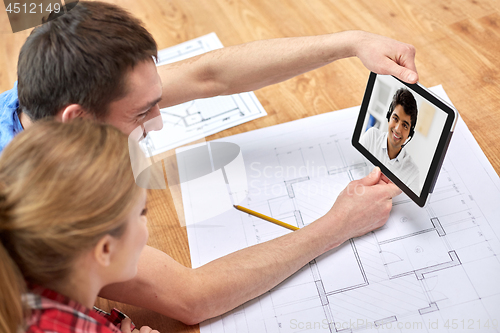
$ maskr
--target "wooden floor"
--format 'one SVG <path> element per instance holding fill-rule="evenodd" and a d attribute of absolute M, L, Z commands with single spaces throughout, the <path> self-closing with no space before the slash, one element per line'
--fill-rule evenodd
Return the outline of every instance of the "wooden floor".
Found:
<path fill-rule="evenodd" d="M 500 173 L 500 9 L 500 0 L 240 0 L 140 0 L 108 1 L 124 7 L 144 21 L 147 28 L 154 36 L 160 49 L 215 31 L 225 46 L 261 39 L 331 33 L 351 29 L 360 29 L 388 36 L 414 45 L 418 51 L 416 60 L 421 84 L 428 87 L 441 83 L 496 171 Z M 211 136 L 208 140 L 226 136 L 360 104 L 369 73 L 357 59 L 347 59 L 276 85 L 256 91 L 257 96 L 269 115 Z M 149 244 L 166 252 L 184 265 L 190 266 L 186 230 L 180 226 L 168 191 L 155 191 L 150 193 L 149 210 L 150 239 Z M 0 91 L 10 89 L 16 80 L 16 67 L 19 50 L 30 31 L 11 34 L 2 2 L 0 4 L 0 73 Z M 123 305 L 119 305 L 139 325 L 148 325 L 163 332 L 198 332 L 198 326 L 189 327 L 149 311 Z M 107 307 L 106 301 L 99 305 Z"/>

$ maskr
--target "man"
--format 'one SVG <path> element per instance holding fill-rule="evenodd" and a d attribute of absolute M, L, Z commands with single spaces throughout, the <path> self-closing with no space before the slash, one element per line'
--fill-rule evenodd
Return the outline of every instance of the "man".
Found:
<path fill-rule="evenodd" d="M 370 127 L 361 138 L 360 142 L 369 151 L 414 192 L 419 195 L 421 190 L 419 182 L 419 170 L 409 154 L 404 148 L 413 137 L 417 120 L 418 113 L 416 100 L 410 91 L 405 88 L 400 88 L 395 92 L 386 117 L 388 121 L 388 129 L 385 133 L 376 128 Z"/>
<path fill-rule="evenodd" d="M 39 119 L 50 117 L 65 122 L 78 117 L 90 118 L 114 125 L 126 133 L 160 115 L 158 109 L 198 98 L 249 91 L 279 82 L 345 57 L 358 56 L 367 68 L 381 74 L 392 74 L 408 82 L 416 82 L 418 78 L 414 62 L 415 51 L 412 46 L 358 30 L 329 35 L 258 41 L 218 50 L 157 69 L 153 61 L 157 51 L 154 40 L 138 21 L 121 9 L 109 4 L 82 1 L 70 12 L 35 29 L 21 50 L 18 66 L 18 86 L 0 96 L 1 117 L 0 121 L 1 141 L 4 146 L 15 134 Z M 147 247 L 141 256 L 138 275 L 131 281 L 106 288 L 100 294 L 105 297 L 151 309 L 189 324 L 194 324 L 227 311 L 271 289 L 315 257 L 353 237 L 359 236 L 383 225 L 387 219 L 392 206 L 391 198 L 401 192 L 395 185 L 382 181 L 380 170 L 375 169 L 370 176 L 349 184 L 326 215 L 306 227 L 280 238 L 230 254 L 196 269 L 186 268 L 161 251 Z M 153 130 L 162 128 L 159 122 Z"/>

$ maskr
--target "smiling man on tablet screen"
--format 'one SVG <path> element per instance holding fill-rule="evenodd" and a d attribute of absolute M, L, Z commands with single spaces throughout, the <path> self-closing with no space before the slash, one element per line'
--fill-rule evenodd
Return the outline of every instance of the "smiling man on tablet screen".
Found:
<path fill-rule="evenodd" d="M 396 175 L 411 189 L 416 193 L 420 192 L 419 177 L 419 169 L 409 154 L 404 148 L 409 142 L 414 134 L 418 112 L 416 100 L 410 91 L 404 88 L 399 88 L 394 95 L 387 114 L 388 124 L 388 129 L 385 133 L 377 128 L 371 127 L 366 132 L 360 139 L 360 143 L 387 167 L 391 171 Z"/>

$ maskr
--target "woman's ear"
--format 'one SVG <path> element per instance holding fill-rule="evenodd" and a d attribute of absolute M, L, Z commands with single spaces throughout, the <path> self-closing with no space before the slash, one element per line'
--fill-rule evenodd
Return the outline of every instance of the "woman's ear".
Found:
<path fill-rule="evenodd" d="M 85 111 L 81 105 L 77 104 L 71 104 L 62 109 L 62 110 L 59 114 L 61 122 L 65 123 L 70 121 L 76 118 L 86 118 L 90 115 Z"/>
<path fill-rule="evenodd" d="M 111 264 L 112 258 L 117 246 L 117 239 L 108 234 L 102 237 L 98 242 L 94 248 L 94 257 L 98 264 L 102 267 L 109 267 Z"/>

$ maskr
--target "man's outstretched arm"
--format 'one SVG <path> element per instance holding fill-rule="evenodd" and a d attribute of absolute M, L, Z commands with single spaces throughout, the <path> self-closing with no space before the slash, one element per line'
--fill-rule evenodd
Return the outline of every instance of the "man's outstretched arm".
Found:
<path fill-rule="evenodd" d="M 323 217 L 303 228 L 273 240 L 238 251 L 213 261 L 196 269 L 186 268 L 161 251 L 149 247 L 145 249 L 140 259 L 138 275 L 131 281 L 106 287 L 100 294 L 104 297 L 150 309 L 189 324 L 195 324 L 204 320 L 224 313 L 266 292 L 294 273 L 311 260 L 351 238 L 362 235 L 383 225 L 388 218 L 392 205 L 392 198 L 401 192 L 396 186 L 383 180 L 380 170 L 377 168 L 368 176 L 360 180 L 351 182 L 339 196 L 330 211 Z"/>
<path fill-rule="evenodd" d="M 160 66 L 158 70 L 163 86 L 163 97 L 159 107 L 166 107 L 195 99 L 250 91 L 283 81 L 298 75 L 323 66 L 339 59 L 356 56 L 371 71 L 381 74 L 390 74 L 410 83 L 417 83 L 418 77 L 414 61 L 415 50 L 413 46 L 382 36 L 360 31 L 346 31 L 333 34 L 304 37 L 281 38 L 257 41 L 216 50 L 195 57 L 171 64 Z"/>

